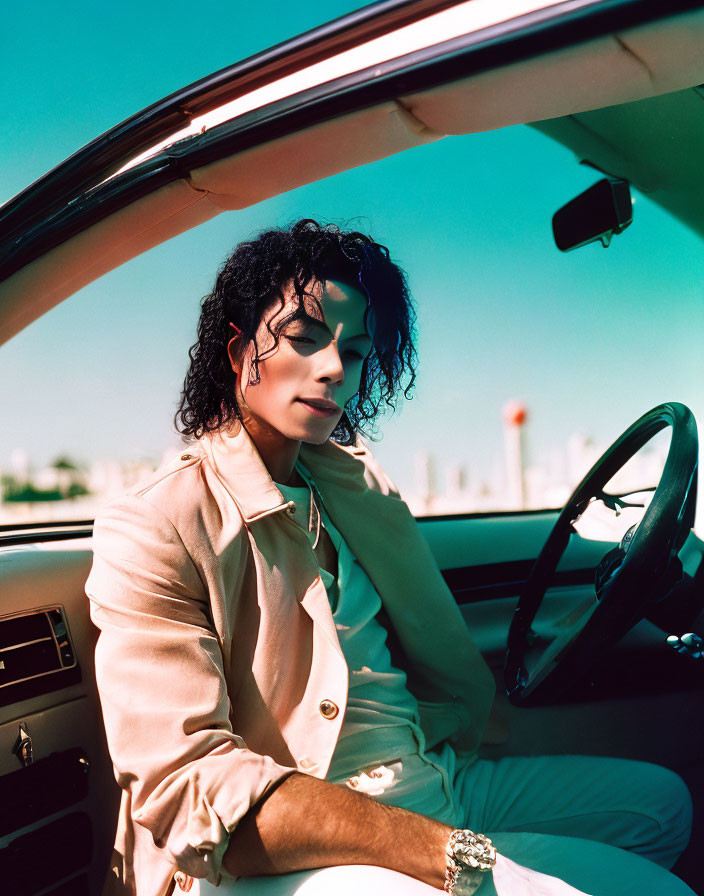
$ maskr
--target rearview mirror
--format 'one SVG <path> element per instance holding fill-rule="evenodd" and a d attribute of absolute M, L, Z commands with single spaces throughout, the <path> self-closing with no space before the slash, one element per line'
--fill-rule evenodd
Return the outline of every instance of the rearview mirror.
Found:
<path fill-rule="evenodd" d="M 632 222 L 633 214 L 629 183 L 624 180 L 613 178 L 606 178 L 597 182 L 555 213 L 552 220 L 553 233 L 557 247 L 562 251 L 569 251 L 600 239 L 604 247 L 608 247 L 613 234 L 619 234 Z"/>

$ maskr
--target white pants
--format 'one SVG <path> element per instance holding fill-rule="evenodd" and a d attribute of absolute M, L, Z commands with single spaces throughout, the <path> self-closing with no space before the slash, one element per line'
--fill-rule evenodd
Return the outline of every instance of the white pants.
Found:
<path fill-rule="evenodd" d="M 454 789 L 465 815 L 456 824 L 489 835 L 499 851 L 520 864 L 556 877 L 593 896 L 693 896 L 689 887 L 665 869 L 672 866 L 689 841 L 692 811 L 690 794 L 681 779 L 671 771 L 655 765 L 631 760 L 574 756 L 509 757 L 498 760 L 478 760 L 468 765 L 460 756 L 453 771 Z M 200 896 L 357 896 L 437 896 L 438 891 L 408 876 L 382 868 L 361 865 L 333 867 L 275 876 L 223 881 L 218 888 L 200 881 Z M 495 892 L 489 873 L 480 888 L 479 896 L 494 896 Z"/>

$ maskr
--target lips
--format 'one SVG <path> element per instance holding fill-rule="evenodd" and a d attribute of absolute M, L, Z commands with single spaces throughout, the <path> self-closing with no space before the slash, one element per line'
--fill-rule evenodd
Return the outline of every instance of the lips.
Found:
<path fill-rule="evenodd" d="M 309 414 L 314 416 L 326 418 L 336 416 L 341 413 L 341 409 L 333 402 L 326 401 L 319 399 L 297 399 L 306 409 Z"/>
<path fill-rule="evenodd" d="M 300 399 L 300 401 L 317 408 L 328 411 L 340 411 L 339 407 L 335 402 L 323 399 L 305 398 Z"/>

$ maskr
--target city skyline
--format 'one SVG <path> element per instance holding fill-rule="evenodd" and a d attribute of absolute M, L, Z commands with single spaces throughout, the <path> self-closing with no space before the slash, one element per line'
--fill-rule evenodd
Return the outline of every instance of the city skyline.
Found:
<path fill-rule="evenodd" d="M 553 508 L 562 506 L 575 486 L 606 448 L 583 433 L 574 433 L 551 456 L 552 464 L 547 468 L 528 463 L 521 451 L 518 457 L 519 475 L 525 482 L 521 500 L 517 502 L 511 467 L 515 460 L 511 427 L 504 425 L 503 463 L 495 466 L 489 479 L 469 473 L 469 464 L 455 463 L 440 465 L 431 451 L 419 450 L 412 455 L 413 479 L 410 483 L 396 481 L 402 496 L 416 517 L 424 515 Z M 158 460 L 152 463 L 137 458 L 127 462 L 108 457 L 84 463 L 77 457 L 59 456 L 52 465 L 41 467 L 33 465 L 27 452 L 15 448 L 6 464 L 0 463 L 0 477 L 11 475 L 17 484 L 31 484 L 34 488 L 50 490 L 61 487 L 65 493 L 70 483 L 78 481 L 89 490 L 87 495 L 61 501 L 28 503 L 0 502 L 0 523 L 83 518 L 93 515 L 104 502 L 147 480 L 159 463 L 168 463 L 183 448 L 164 449 Z M 663 467 L 669 443 L 668 432 L 650 442 L 614 479 L 613 487 L 617 492 L 636 491 L 656 485 Z"/>

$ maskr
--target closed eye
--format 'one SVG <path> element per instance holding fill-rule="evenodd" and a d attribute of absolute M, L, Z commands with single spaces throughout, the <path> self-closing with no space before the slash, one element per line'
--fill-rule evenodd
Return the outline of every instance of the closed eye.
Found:
<path fill-rule="evenodd" d="M 315 340 L 311 338 L 302 336 L 295 336 L 285 335 L 287 340 L 295 344 L 314 344 Z M 360 361 L 364 360 L 365 355 L 354 349 L 347 349 L 343 354 L 355 360 Z"/>

